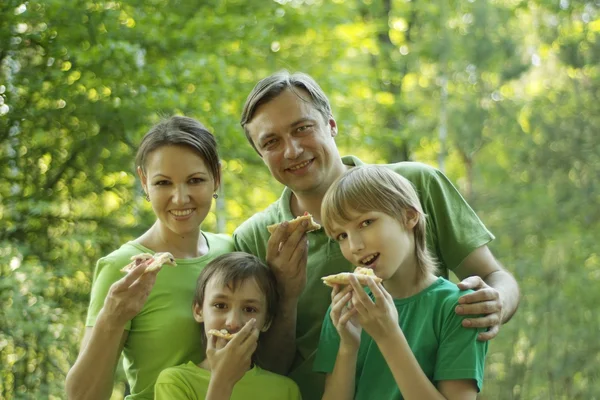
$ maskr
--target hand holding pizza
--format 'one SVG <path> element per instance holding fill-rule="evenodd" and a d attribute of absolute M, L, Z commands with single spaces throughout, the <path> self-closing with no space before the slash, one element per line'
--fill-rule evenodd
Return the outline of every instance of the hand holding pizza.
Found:
<path fill-rule="evenodd" d="M 330 316 L 333 324 L 338 332 L 341 340 L 340 347 L 340 351 L 345 351 L 353 352 L 358 350 L 360 343 L 362 329 L 356 315 L 357 311 L 352 305 L 352 301 L 353 291 L 351 286 L 343 286 L 335 284 L 331 295 L 332 301 Z"/>
<path fill-rule="evenodd" d="M 354 275 L 349 276 L 350 285 L 353 289 L 352 299 L 352 303 L 357 312 L 358 321 L 363 328 L 377 343 L 383 339 L 391 332 L 399 327 L 398 320 L 398 313 L 393 301 L 392 297 L 385 289 L 381 283 L 376 283 L 370 276 L 366 279 L 369 287 L 374 296 L 375 300 L 374 302 L 365 291 Z"/>
<path fill-rule="evenodd" d="M 256 321 L 253 317 L 244 326 L 240 331 L 234 334 L 230 341 L 222 336 L 214 334 L 209 335 L 207 342 L 206 356 L 210 365 L 211 371 L 211 385 L 216 385 L 232 389 L 236 382 L 238 382 L 251 367 L 252 356 L 257 348 L 258 343 L 259 331 L 255 326 Z"/>

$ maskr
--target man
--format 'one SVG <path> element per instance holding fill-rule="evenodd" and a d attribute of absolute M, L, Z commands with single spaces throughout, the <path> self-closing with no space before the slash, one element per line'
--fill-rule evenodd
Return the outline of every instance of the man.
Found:
<path fill-rule="evenodd" d="M 289 234 L 285 222 L 270 236 L 265 226 L 289 220 L 308 212 L 319 222 L 323 196 L 334 180 L 351 167 L 364 164 L 354 156 L 340 157 L 335 141 L 338 130 L 328 99 L 316 82 L 306 74 L 282 71 L 261 80 L 247 98 L 242 115 L 241 124 L 250 143 L 268 167 L 273 177 L 286 186 L 280 199 L 242 224 L 233 234 L 236 248 L 256 255 L 268 263 L 278 278 L 282 297 L 278 317 L 265 341 L 262 356 L 275 371 L 288 374 L 299 384 L 304 399 L 321 399 L 324 377 L 311 372 L 323 319 L 330 302 L 330 290 L 321 283 L 320 277 L 354 269 L 343 257 L 337 243 L 327 238 L 322 229 L 306 233 L 306 223 Z M 487 245 L 494 238 L 450 182 L 440 171 L 419 163 L 403 162 L 387 166 L 411 181 L 416 188 L 428 220 L 428 246 L 439 260 L 441 273 L 446 276 L 451 269 L 461 281 L 460 289 L 474 289 L 474 293 L 463 296 L 456 310 L 457 314 L 479 316 L 465 319 L 463 324 L 466 328 L 487 327 L 488 331 L 480 335 L 479 340 L 488 340 L 497 335 L 500 324 L 508 321 L 516 310 L 519 300 L 519 290 L 516 281 L 494 258 Z"/>

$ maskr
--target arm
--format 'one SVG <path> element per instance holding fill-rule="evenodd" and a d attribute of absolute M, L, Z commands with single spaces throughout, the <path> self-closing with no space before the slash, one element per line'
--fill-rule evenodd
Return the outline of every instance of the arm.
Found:
<path fill-rule="evenodd" d="M 113 389 L 114 373 L 122 350 L 129 333 L 124 330 L 124 326 L 112 326 L 108 320 L 101 313 L 95 326 L 86 328 L 79 356 L 67 376 L 65 386 L 66 392 L 69 399 L 109 399 Z"/>
<path fill-rule="evenodd" d="M 278 313 L 259 348 L 258 353 L 259 358 L 263 363 L 263 367 L 271 371 L 284 375 L 288 373 L 294 358 L 296 350 L 296 321 L 298 300 L 306 284 L 306 269 L 308 250 L 308 245 L 305 233 L 307 224 L 305 220 L 294 232 L 288 233 L 288 222 L 283 222 L 271 236 L 267 245 L 267 264 L 273 271 L 278 281 L 280 298 Z"/>
<path fill-rule="evenodd" d="M 332 292 L 332 305 L 330 314 L 331 320 L 337 331 L 340 336 L 340 345 L 337 354 L 334 368 L 331 374 L 327 374 L 326 379 L 323 400 L 353 400 L 355 393 L 355 379 L 358 351 L 360 344 L 360 335 L 362 330 L 356 320 L 352 321 L 353 316 L 357 313 L 355 309 L 350 309 L 346 306 L 351 300 L 352 295 L 351 288 L 348 286 L 341 290 L 337 284 Z"/>
<path fill-rule="evenodd" d="M 463 326 L 477 328 L 490 328 L 487 332 L 480 333 L 479 340 L 489 340 L 496 336 L 499 330 L 499 324 L 508 322 L 517 309 L 520 298 L 519 288 L 515 278 L 499 264 L 487 246 L 481 246 L 472 252 L 454 271 L 456 275 L 461 281 L 458 286 L 462 290 L 471 289 L 477 292 L 462 296 L 459 300 L 460 305 L 455 312 L 460 315 L 485 315 L 481 318 L 464 319 Z"/>
<path fill-rule="evenodd" d="M 428 399 L 435 400 L 440 399 L 465 400 L 470 399 L 475 400 L 477 396 L 477 388 L 474 380 L 455 380 L 439 381 L 439 391 L 424 373 L 409 346 L 404 335 L 398 325 L 396 331 L 377 341 L 376 341 L 386 361 L 403 396 L 406 400 L 417 399 Z"/>
<path fill-rule="evenodd" d="M 112 284 L 107 295 L 93 327 L 87 329 L 83 339 L 80 353 L 75 363 L 67 375 L 65 385 L 68 399 L 109 399 L 112 392 L 114 374 L 119 357 L 128 336 L 125 326 L 142 308 L 153 286 L 160 268 L 152 272 L 144 273 L 148 263 L 143 263 L 137 266 L 121 279 Z"/>

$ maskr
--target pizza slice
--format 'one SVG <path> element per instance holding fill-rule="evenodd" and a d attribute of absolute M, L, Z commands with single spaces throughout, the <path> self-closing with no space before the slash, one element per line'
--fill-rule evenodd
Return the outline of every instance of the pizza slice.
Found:
<path fill-rule="evenodd" d="M 171 253 L 167 252 L 160 252 L 153 255 L 146 253 L 142 253 L 131 257 L 132 262 L 128 264 L 120 270 L 123 272 L 128 272 L 134 268 L 142 263 L 152 260 L 146 269 L 144 273 L 156 270 L 165 264 L 175 266 L 177 265 L 175 259 Z"/>
<path fill-rule="evenodd" d="M 367 277 L 371 277 L 377 283 L 382 282 L 382 279 L 378 277 L 374 274 L 373 270 L 369 268 L 360 267 L 356 267 L 355 272 L 345 272 L 333 275 L 326 276 L 321 278 L 324 284 L 331 287 L 336 284 L 345 285 L 350 284 L 349 277 L 350 275 L 354 275 L 357 279 L 360 284 L 367 286 Z"/>
<path fill-rule="evenodd" d="M 214 329 L 210 329 L 207 333 L 214 336 L 228 340 L 232 340 L 235 335 L 230 333 L 225 329 L 218 330 Z"/>
<path fill-rule="evenodd" d="M 308 221 L 308 224 L 306 232 L 309 232 L 317 230 L 321 228 L 321 226 L 313 220 L 312 215 L 305 211 L 304 215 L 295 218 L 289 221 L 288 232 L 292 232 L 304 221 Z M 271 234 L 276 230 L 281 223 L 278 223 L 267 226 L 267 231 Z"/>

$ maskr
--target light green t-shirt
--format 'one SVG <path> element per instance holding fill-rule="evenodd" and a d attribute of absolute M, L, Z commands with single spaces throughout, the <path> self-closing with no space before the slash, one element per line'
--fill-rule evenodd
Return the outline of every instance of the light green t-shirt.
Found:
<path fill-rule="evenodd" d="M 460 291 L 456 285 L 440 277 L 437 281 L 416 295 L 403 299 L 394 299 L 398 315 L 399 324 L 410 347 L 426 376 L 434 383 L 443 380 L 475 379 L 479 392 L 483 382 L 485 358 L 488 342 L 477 341 L 477 334 L 485 329 L 465 329 L 461 324 L 465 317 L 457 315 L 454 310 L 458 303 L 458 297 L 472 291 Z M 403 400 L 396 382 L 376 342 L 363 330 L 357 360 L 355 382 L 355 400 L 381 399 L 392 400 Z M 313 370 L 322 373 L 332 373 L 341 341 L 328 313 L 325 317 Z"/>
<path fill-rule="evenodd" d="M 155 400 L 200 400 L 206 397 L 211 375 L 210 371 L 199 367 L 191 361 L 186 364 L 169 368 L 161 372 L 155 386 Z M 301 396 L 297 385 L 289 378 L 262 369 L 254 365 L 235 385 L 230 400 L 300 400 Z"/>
<path fill-rule="evenodd" d="M 424 164 L 412 162 L 384 165 L 411 181 L 418 194 L 427 219 L 427 243 L 430 250 L 440 262 L 442 276 L 448 277 L 448 270 L 453 270 L 473 251 L 491 241 L 494 237 L 487 229 L 446 176 L 438 170 Z M 330 289 L 319 280 L 322 276 L 353 270 L 353 266 L 343 257 L 338 244 L 327 237 L 323 229 L 307 233 L 309 244 L 309 250 L 307 266 L 307 284 L 298 304 L 296 335 L 297 353 L 289 376 L 297 382 L 305 399 L 316 399 L 321 398 L 324 386 L 324 376 L 313 372 L 312 367 L 319 340 L 323 319 L 330 304 Z M 236 249 L 256 255 L 262 260 L 266 259 L 267 242 L 270 236 L 265 226 L 294 218 L 290 210 L 291 189 L 285 188 L 280 199 L 261 212 L 254 215 L 237 228 L 233 235 Z M 345 165 L 364 165 L 357 157 L 349 156 L 342 158 Z"/>
<path fill-rule="evenodd" d="M 140 313 L 126 325 L 129 335 L 124 347 L 124 367 L 128 381 L 131 387 L 131 394 L 127 399 L 152 399 L 155 380 L 163 369 L 191 360 L 198 363 L 202 361 L 204 352 L 201 340 L 202 334 L 200 325 L 193 319 L 192 306 L 196 281 L 201 271 L 208 262 L 220 255 L 233 251 L 233 242 L 229 236 L 203 232 L 209 247 L 208 253 L 202 257 L 190 259 L 176 259 L 177 267 L 165 266 L 159 273 L 154 287 Z M 131 257 L 137 254 L 154 252 L 134 242 L 129 242 L 107 256 L 98 260 L 94 274 L 90 304 L 85 326 L 94 326 L 111 285 L 125 275 L 119 270 L 129 263 Z"/>

